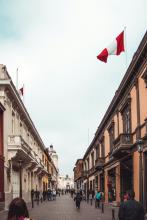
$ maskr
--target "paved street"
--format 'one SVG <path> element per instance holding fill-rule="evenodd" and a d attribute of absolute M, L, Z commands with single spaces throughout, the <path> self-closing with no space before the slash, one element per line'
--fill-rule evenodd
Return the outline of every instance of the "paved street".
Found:
<path fill-rule="evenodd" d="M 35 203 L 35 206 L 33 210 L 30 206 L 29 209 L 30 217 L 34 220 L 90 220 L 96 220 L 94 219 L 101 220 L 107 220 L 112 219 L 112 212 L 111 208 L 105 208 L 105 213 L 103 214 L 101 213 L 101 209 L 95 209 L 94 204 L 92 206 L 83 200 L 81 204 L 81 209 L 79 210 L 76 209 L 75 204 L 73 200 L 70 196 L 71 195 L 64 195 L 60 197 L 59 198 L 58 196 L 56 201 L 52 201 L 40 203 L 39 206 Z M 5 220 L 7 215 L 7 213 L 5 212 L 1 212 L 0 215 L 0 220 Z M 114 219 L 117 220 L 117 218 Z"/>

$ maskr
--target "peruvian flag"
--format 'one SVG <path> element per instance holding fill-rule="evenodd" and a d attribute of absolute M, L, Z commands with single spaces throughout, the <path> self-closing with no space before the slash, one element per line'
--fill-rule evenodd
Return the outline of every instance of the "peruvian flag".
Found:
<path fill-rule="evenodd" d="M 23 87 L 19 89 L 19 93 L 21 97 L 22 96 L 24 95 L 24 88 Z"/>
<path fill-rule="evenodd" d="M 111 44 L 100 53 L 97 57 L 97 59 L 101 60 L 103 62 L 107 63 L 108 54 L 109 55 L 120 55 L 121 52 L 125 51 L 124 44 L 124 32 L 125 31 L 121 32 Z"/>

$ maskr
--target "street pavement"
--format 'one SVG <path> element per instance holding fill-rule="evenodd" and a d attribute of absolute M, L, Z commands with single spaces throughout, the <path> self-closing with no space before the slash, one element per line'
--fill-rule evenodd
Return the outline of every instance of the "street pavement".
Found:
<path fill-rule="evenodd" d="M 34 220 L 111 220 L 112 218 L 112 207 L 108 206 L 104 206 L 104 213 L 102 213 L 101 209 L 96 209 L 93 202 L 92 206 L 91 204 L 84 201 L 81 202 L 81 205 L 80 210 L 76 208 L 74 200 L 72 199 L 70 195 L 62 195 L 59 197 L 54 201 L 46 201 L 42 203 L 39 203 L 39 206 L 35 201 L 34 208 L 31 208 L 31 204 L 28 204 L 29 214 L 30 212 L 30 217 Z M 0 212 L 0 220 L 6 220 L 7 215 L 7 211 L 4 211 Z M 115 220 L 117 220 L 117 209 L 116 207 L 115 216 Z"/>

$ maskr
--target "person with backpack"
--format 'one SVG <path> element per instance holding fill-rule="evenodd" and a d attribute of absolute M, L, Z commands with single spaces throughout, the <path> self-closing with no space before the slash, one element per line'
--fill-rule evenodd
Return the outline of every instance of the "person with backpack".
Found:
<path fill-rule="evenodd" d="M 99 190 L 96 192 L 95 198 L 96 200 L 96 208 L 99 208 L 100 207 L 101 193 Z"/>

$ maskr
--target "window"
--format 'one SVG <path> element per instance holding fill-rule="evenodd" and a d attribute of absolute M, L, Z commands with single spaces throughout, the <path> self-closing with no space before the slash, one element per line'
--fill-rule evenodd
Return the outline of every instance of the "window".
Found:
<path fill-rule="evenodd" d="M 100 146 L 101 145 L 97 144 L 96 149 L 96 158 L 97 160 L 100 156 Z"/>
<path fill-rule="evenodd" d="M 131 132 L 131 115 L 130 104 L 127 104 L 122 113 L 123 125 L 123 133 L 128 134 L 132 133 Z"/>
<path fill-rule="evenodd" d="M 22 123 L 20 121 L 20 135 L 22 135 Z"/>
<path fill-rule="evenodd" d="M 12 112 L 12 134 L 16 133 L 15 132 L 15 115 L 13 111 Z"/>
<path fill-rule="evenodd" d="M 109 138 L 110 150 L 110 152 L 113 147 L 113 142 L 115 137 L 114 136 L 114 122 L 112 122 L 108 130 L 109 134 Z"/>
<path fill-rule="evenodd" d="M 87 158 L 87 170 L 89 170 L 89 158 Z"/>
<path fill-rule="evenodd" d="M 103 157 L 104 159 L 105 155 L 105 149 L 104 136 L 101 142 L 101 157 Z"/>
<path fill-rule="evenodd" d="M 87 166 L 86 162 L 84 163 L 85 171 L 87 171 Z"/>
<path fill-rule="evenodd" d="M 91 167 L 94 167 L 94 152 L 92 152 L 91 155 Z"/>

